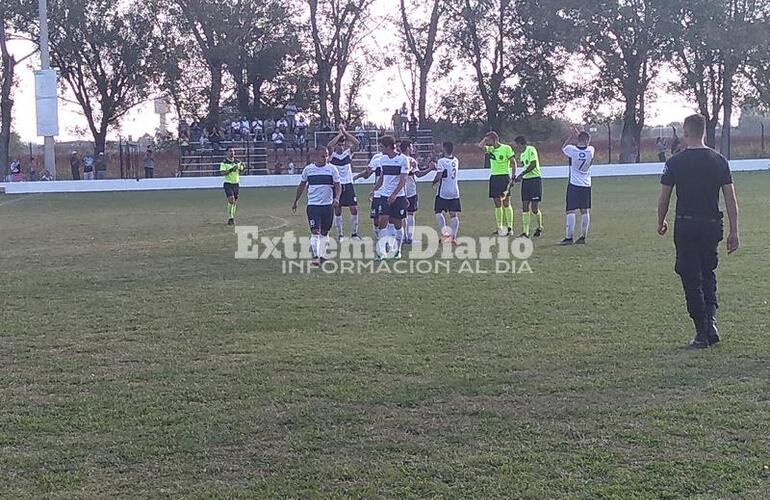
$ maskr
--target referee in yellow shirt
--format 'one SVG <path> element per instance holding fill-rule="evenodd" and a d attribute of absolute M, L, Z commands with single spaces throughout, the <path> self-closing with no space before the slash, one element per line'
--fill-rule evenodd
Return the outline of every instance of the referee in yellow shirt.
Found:
<path fill-rule="evenodd" d="M 523 172 L 515 178 L 515 182 L 522 182 L 521 192 L 522 206 L 522 216 L 523 232 L 521 236 L 529 238 L 530 234 L 531 215 L 534 214 L 537 218 L 537 227 L 533 235 L 535 237 L 540 237 L 543 232 L 543 217 L 542 213 L 539 209 L 539 205 L 542 200 L 543 194 L 541 171 L 538 152 L 534 146 L 530 145 L 525 136 L 519 136 L 514 140 L 517 149 L 521 150 L 520 160 Z"/>
<path fill-rule="evenodd" d="M 508 235 L 512 235 L 513 227 L 513 209 L 510 205 L 510 198 L 509 193 L 512 182 L 511 169 L 511 162 L 513 162 L 513 170 L 514 174 L 516 164 L 513 150 L 510 145 L 501 144 L 498 133 L 491 131 L 478 143 L 478 147 L 484 151 L 489 160 L 491 173 L 489 183 L 489 197 L 494 201 L 497 229 L 495 233 L 500 234 L 506 230 Z"/>

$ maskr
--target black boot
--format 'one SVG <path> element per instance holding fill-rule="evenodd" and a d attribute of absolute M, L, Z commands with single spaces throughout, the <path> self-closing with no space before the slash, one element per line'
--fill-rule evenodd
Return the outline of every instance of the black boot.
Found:
<path fill-rule="evenodd" d="M 716 306 L 708 306 L 706 313 L 707 316 L 706 321 L 706 329 L 707 337 L 709 345 L 713 345 L 719 342 L 720 340 L 719 334 L 716 321 Z"/>
<path fill-rule="evenodd" d="M 708 338 L 708 334 L 707 323 L 705 320 L 697 320 L 693 319 L 695 327 L 696 333 L 695 337 L 690 342 L 688 345 L 688 348 L 695 349 L 707 349 L 710 345 Z"/>

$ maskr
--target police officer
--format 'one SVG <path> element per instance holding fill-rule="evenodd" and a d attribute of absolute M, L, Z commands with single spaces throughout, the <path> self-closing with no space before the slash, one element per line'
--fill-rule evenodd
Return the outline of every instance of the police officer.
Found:
<path fill-rule="evenodd" d="M 717 298 L 717 285 L 715 273 L 718 263 L 718 244 L 723 238 L 723 227 L 722 214 L 719 210 L 719 190 L 723 193 L 730 226 L 727 247 L 728 254 L 739 248 L 738 205 L 729 165 L 724 157 L 705 145 L 704 136 L 706 121 L 702 115 L 697 114 L 688 117 L 684 123 L 684 142 L 687 149 L 667 160 L 661 180 L 661 192 L 658 205 L 658 233 L 662 236 L 668 232 L 667 216 L 672 192 L 676 186 L 677 197 L 674 239 L 676 250 L 676 273 L 681 277 L 689 314 L 695 325 L 696 334 L 689 347 L 699 349 L 706 348 L 720 341 L 716 324 Z"/>

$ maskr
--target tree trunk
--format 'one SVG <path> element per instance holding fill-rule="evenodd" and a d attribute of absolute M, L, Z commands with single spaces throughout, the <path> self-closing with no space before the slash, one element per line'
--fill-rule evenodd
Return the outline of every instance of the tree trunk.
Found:
<path fill-rule="evenodd" d="M 207 124 L 212 127 L 215 124 L 219 124 L 220 118 L 220 110 L 219 108 L 221 99 L 223 72 L 221 60 L 210 63 L 210 68 L 212 80 L 209 95 Z"/>
<path fill-rule="evenodd" d="M 636 106 L 634 100 L 626 97 L 626 107 L 623 118 L 623 126 L 621 136 L 621 140 L 620 163 L 635 163 L 638 155 L 639 146 L 638 141 L 639 133 L 636 114 Z"/>
<path fill-rule="evenodd" d="M 9 57 L 3 57 L 2 87 L 0 90 L 0 180 L 4 179 L 8 172 L 10 160 L 10 145 L 12 114 L 13 101 L 11 95 L 14 73 L 15 62 Z"/>
<path fill-rule="evenodd" d="M 328 101 L 329 96 L 328 81 L 328 73 L 326 70 L 319 67 L 318 76 L 318 85 L 319 111 L 321 123 L 325 126 L 330 124 L 329 118 Z"/>
<path fill-rule="evenodd" d="M 428 79 L 430 67 L 420 66 L 418 110 L 418 117 L 420 125 L 426 123 L 427 118 L 426 114 L 427 100 L 427 95 Z"/>
<path fill-rule="evenodd" d="M 718 117 L 714 117 L 707 120 L 706 127 L 706 145 L 712 148 L 716 148 L 716 129 L 718 122 Z"/>
<path fill-rule="evenodd" d="M 734 70 L 731 68 L 725 68 L 723 87 L 723 124 L 721 140 L 721 152 L 727 159 L 731 159 L 731 129 L 733 105 L 733 88 Z"/>
<path fill-rule="evenodd" d="M 239 69 L 232 72 L 238 75 L 238 77 L 234 77 L 236 88 L 236 98 L 239 114 L 243 117 L 247 117 L 252 120 L 252 109 L 250 99 L 249 85 L 243 75 L 243 71 Z"/>

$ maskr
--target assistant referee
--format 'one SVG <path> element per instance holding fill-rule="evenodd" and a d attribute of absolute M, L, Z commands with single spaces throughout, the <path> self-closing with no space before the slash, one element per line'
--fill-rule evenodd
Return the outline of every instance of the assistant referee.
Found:
<path fill-rule="evenodd" d="M 728 253 L 732 253 L 739 248 L 738 204 L 729 165 L 724 157 L 704 144 L 706 120 L 702 115 L 697 114 L 687 117 L 684 123 L 684 141 L 687 148 L 667 161 L 661 180 L 661 191 L 658 206 L 658 233 L 662 236 L 668 232 L 667 215 L 673 190 L 676 186 L 677 199 L 674 238 L 676 253 L 675 271 L 681 278 L 689 314 L 695 325 L 695 336 L 688 346 L 692 348 L 701 349 L 709 347 L 720 341 L 716 323 L 716 314 L 718 306 L 715 270 L 718 265 L 718 244 L 723 238 L 723 215 L 719 208 L 719 190 L 723 193 L 730 226 L 727 247 Z"/>

